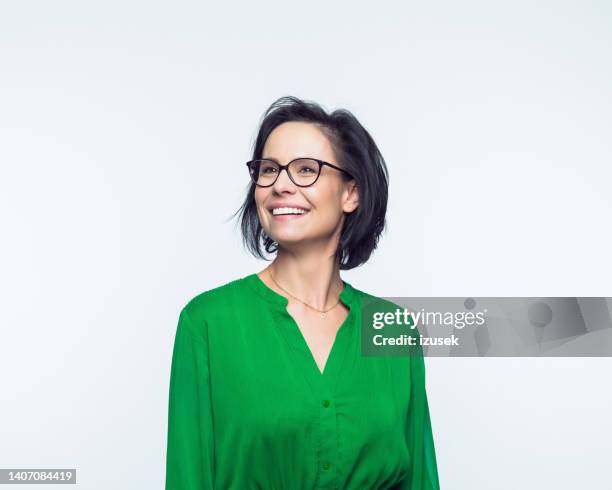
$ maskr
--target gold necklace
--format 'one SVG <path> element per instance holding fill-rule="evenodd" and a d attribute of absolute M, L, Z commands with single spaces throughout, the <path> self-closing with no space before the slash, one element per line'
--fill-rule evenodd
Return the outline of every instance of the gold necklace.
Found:
<path fill-rule="evenodd" d="M 272 280 L 279 288 L 290 296 L 303 304 L 308 307 L 320 313 L 321 314 L 321 318 L 325 318 L 326 313 L 336 307 L 340 303 L 340 299 L 331 307 L 326 310 L 321 310 L 314 307 L 293 295 L 282 287 L 274 278 L 270 270 L 268 270 L 269 275 Z"/>

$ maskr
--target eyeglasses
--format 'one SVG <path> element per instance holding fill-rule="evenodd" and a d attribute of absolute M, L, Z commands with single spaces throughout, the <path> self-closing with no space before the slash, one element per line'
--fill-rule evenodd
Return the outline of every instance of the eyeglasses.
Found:
<path fill-rule="evenodd" d="M 250 161 L 246 163 L 252 180 L 258 187 L 270 187 L 276 182 L 282 170 L 286 170 L 291 181 L 296 185 L 300 187 L 307 187 L 312 185 L 318 180 L 323 166 L 328 166 L 339 171 L 344 173 L 353 178 L 351 174 L 340 167 L 324 161 L 312 158 L 297 158 L 285 165 L 281 165 L 274 160 L 268 159 L 259 159 Z"/>

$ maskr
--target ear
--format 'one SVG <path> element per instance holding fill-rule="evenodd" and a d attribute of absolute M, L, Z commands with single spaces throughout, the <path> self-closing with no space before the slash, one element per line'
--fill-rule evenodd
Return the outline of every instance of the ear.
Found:
<path fill-rule="evenodd" d="M 358 207 L 359 203 L 359 194 L 357 184 L 355 180 L 351 180 L 347 185 L 344 196 L 343 205 L 343 211 L 347 213 L 351 213 Z"/>

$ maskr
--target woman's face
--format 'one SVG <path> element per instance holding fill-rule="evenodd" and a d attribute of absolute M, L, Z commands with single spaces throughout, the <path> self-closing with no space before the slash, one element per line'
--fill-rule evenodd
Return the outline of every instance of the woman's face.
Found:
<path fill-rule="evenodd" d="M 297 187 L 290 179 L 286 171 L 281 172 L 274 185 L 267 187 L 256 187 L 254 196 L 259 218 L 265 233 L 281 245 L 287 247 L 297 244 L 327 244 L 334 237 L 339 237 L 344 219 L 344 213 L 352 212 L 358 206 L 358 196 L 355 181 L 344 182 L 342 172 L 323 165 L 319 178 L 311 187 Z M 267 138 L 261 157 L 274 159 L 284 166 L 297 157 L 307 157 L 319 159 L 340 167 L 330 142 L 324 133 L 314 124 L 302 122 L 286 122 L 276 127 Z M 294 207 L 305 209 L 305 214 L 273 215 L 273 208 Z"/>

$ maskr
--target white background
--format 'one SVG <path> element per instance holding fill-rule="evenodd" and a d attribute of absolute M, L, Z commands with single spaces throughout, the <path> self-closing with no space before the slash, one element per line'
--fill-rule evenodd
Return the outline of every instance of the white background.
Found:
<path fill-rule="evenodd" d="M 180 308 L 195 294 L 265 268 L 266 263 L 247 256 L 230 216 L 241 204 L 248 181 L 246 167 L 260 118 L 271 101 L 288 94 L 320 102 L 326 109 L 349 108 L 372 134 L 387 161 L 391 177 L 387 231 L 369 264 L 342 276 L 355 287 L 382 296 L 611 296 L 612 63 L 610 58 L 612 9 L 610 2 L 513 1 L 411 2 L 235 2 L 224 6 L 188 1 L 5 1 L 0 4 L 0 468 L 78 467 L 79 488 L 99 490 L 164 488 L 168 384 L 172 345 Z M 612 359 L 453 359 L 427 358 L 427 383 L 442 489 L 545 489 L 610 488 Z"/>

